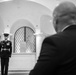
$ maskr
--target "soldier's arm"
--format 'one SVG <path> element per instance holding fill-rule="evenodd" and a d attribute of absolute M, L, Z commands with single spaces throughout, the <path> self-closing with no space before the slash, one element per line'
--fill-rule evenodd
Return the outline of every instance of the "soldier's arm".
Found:
<path fill-rule="evenodd" d="M 2 46 L 2 41 L 0 41 L 0 58 L 1 56 L 1 46 L 2 48 L 1 44 Z"/>
<path fill-rule="evenodd" d="M 0 51 L 1 53 L 1 49 L 3 41 L 0 41 Z"/>
<path fill-rule="evenodd" d="M 1 41 L 0 43 L 0 53 L 1 51 Z"/>
<path fill-rule="evenodd" d="M 10 42 L 10 57 L 12 53 L 12 42 Z"/>
<path fill-rule="evenodd" d="M 0 43 L 0 52 L 1 50 L 1 41 Z"/>

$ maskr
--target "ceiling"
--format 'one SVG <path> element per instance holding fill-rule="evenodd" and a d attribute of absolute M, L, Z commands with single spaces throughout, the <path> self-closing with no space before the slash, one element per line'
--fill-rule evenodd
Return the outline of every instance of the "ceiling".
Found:
<path fill-rule="evenodd" d="M 51 10 L 52 12 L 53 10 L 60 2 L 65 1 L 70 1 L 76 4 L 76 0 L 25 0 L 27 1 L 31 1 L 36 2 L 45 6 Z M 12 0 L 0 0 L 0 2 L 10 1 L 14 1 Z"/>

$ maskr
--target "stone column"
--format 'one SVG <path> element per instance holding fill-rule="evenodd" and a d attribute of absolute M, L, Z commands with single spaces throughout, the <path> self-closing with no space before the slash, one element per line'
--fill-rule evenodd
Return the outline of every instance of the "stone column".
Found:
<path fill-rule="evenodd" d="M 36 29 L 36 31 L 34 35 L 36 36 L 36 61 L 38 59 L 40 52 L 42 44 L 42 43 L 44 36 L 42 32 L 41 33 L 40 29 Z"/>

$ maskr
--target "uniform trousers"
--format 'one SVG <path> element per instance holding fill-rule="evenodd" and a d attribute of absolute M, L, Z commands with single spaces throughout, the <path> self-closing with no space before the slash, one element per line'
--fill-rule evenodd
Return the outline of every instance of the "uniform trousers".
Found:
<path fill-rule="evenodd" d="M 1 58 L 1 75 L 8 75 L 8 70 L 9 62 L 9 58 Z"/>

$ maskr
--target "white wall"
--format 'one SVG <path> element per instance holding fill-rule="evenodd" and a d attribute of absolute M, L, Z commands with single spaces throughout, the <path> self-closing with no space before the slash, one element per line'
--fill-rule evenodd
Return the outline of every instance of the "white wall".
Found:
<path fill-rule="evenodd" d="M 75 4 L 76 4 L 76 0 L 30 0 L 28 1 L 33 1 L 41 4 L 45 6 L 51 10 L 52 12 L 56 6 L 61 2 L 66 1 L 70 1 L 74 3 Z"/>
<path fill-rule="evenodd" d="M 52 23 L 52 17 L 48 15 L 45 15 L 41 16 L 40 20 L 41 18 L 40 23 L 40 25 L 41 31 L 45 33 L 46 34 L 47 34 L 51 35 L 56 33 Z"/>
<path fill-rule="evenodd" d="M 37 3 L 23 0 L 16 0 L 12 1 L 0 3 L 0 19 L 1 17 L 0 26 L 2 27 L 0 33 L 2 33 L 7 26 L 8 24 L 10 29 L 11 34 L 13 34 L 12 36 L 13 36 L 11 40 L 12 40 L 13 43 L 14 39 L 14 35 L 15 31 L 19 28 L 23 26 L 27 26 L 31 27 L 34 31 L 36 31 L 36 27 L 38 24 L 38 28 L 41 29 L 40 26 L 41 28 L 40 24 L 41 26 L 41 17 L 44 15 L 49 15 L 50 17 L 51 11 L 49 9 L 42 5 Z M 31 55 L 33 56 L 29 55 L 15 55 L 13 54 L 11 59 L 10 61 L 10 65 L 9 69 L 12 70 L 12 69 L 15 70 L 17 69 L 18 70 L 21 68 L 21 70 L 26 69 L 24 70 L 29 70 L 33 68 L 33 64 L 34 65 L 36 60 L 35 57 L 37 55 Z M 38 46 L 37 44 L 37 49 L 38 51 L 36 52 L 40 51 L 40 48 L 41 40 Z M 24 65 L 22 65 L 22 68 L 21 65 L 21 64 L 24 64 Z M 25 62 L 26 62 L 25 64 L 24 63 Z M 31 59 L 33 60 L 30 60 Z"/>
<path fill-rule="evenodd" d="M 10 29 L 14 23 L 18 20 L 20 19 L 24 19 L 29 21 L 33 24 L 34 28 L 37 24 L 38 25 L 40 26 L 40 17 L 43 15 L 47 15 L 45 14 L 50 15 L 50 13 L 51 13 L 49 9 L 39 4 L 32 2 L 31 2 L 24 0 L 15 0 L 13 1 L 12 1 L 0 3 L 0 15 L 3 21 L 4 25 L 5 28 L 7 24 L 8 25 L 10 26 Z"/>

